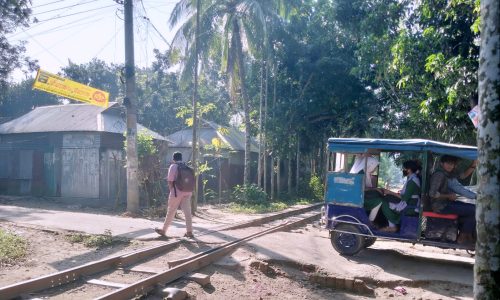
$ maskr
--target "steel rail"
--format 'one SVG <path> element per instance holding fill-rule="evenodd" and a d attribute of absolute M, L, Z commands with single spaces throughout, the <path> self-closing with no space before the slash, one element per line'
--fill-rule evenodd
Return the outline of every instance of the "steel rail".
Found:
<path fill-rule="evenodd" d="M 114 268 L 122 267 L 136 263 L 175 247 L 183 241 L 177 239 L 176 241 L 168 242 L 123 254 L 112 256 L 101 260 L 90 262 L 86 264 L 50 274 L 2 287 L 0 287 L 0 300 L 15 298 L 27 293 L 35 292 L 63 285 L 80 279 L 84 276 L 89 276 Z M 259 225 L 263 224 L 270 221 L 309 211 L 324 204 L 314 204 L 307 207 L 271 215 L 265 217 L 226 226 L 217 230 L 207 230 L 197 235 L 200 236 L 212 233 Z"/>
<path fill-rule="evenodd" d="M 320 214 L 315 214 L 296 221 L 290 222 L 276 226 L 270 228 L 224 244 L 218 247 L 209 250 L 203 253 L 194 255 L 191 259 L 173 268 L 161 273 L 156 274 L 125 287 L 124 287 L 95 299 L 98 300 L 116 300 L 129 299 L 147 294 L 150 291 L 160 284 L 166 284 L 182 277 L 189 273 L 206 266 L 216 261 L 225 256 L 241 245 L 252 239 L 274 232 L 284 230 L 307 223 L 318 218 Z"/>

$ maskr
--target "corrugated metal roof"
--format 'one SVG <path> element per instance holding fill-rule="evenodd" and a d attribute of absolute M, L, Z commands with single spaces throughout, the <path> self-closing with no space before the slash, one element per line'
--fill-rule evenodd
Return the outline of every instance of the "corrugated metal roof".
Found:
<path fill-rule="evenodd" d="M 210 121 L 202 120 L 203 124 L 199 131 L 200 147 L 211 144 L 213 138 L 219 138 L 233 150 L 240 151 L 245 151 L 245 142 L 244 133 L 233 127 L 229 127 L 221 126 Z M 189 148 L 192 144 L 192 129 L 184 129 L 167 136 L 167 139 L 172 142 L 169 147 Z M 258 152 L 258 143 L 252 138 L 250 148 L 251 152 Z M 224 130 L 219 130 L 219 128 L 224 128 Z"/>
<path fill-rule="evenodd" d="M 0 134 L 26 133 L 49 132 L 92 132 L 97 131 L 123 134 L 126 130 L 126 120 L 121 116 L 122 108 L 116 103 L 110 103 L 109 107 L 105 108 L 87 104 L 73 104 L 38 107 L 26 114 L 13 120 L 0 125 Z M 161 140 L 167 140 L 166 138 L 155 132 L 137 123 L 137 128 L 138 132 L 144 131 L 151 135 L 154 139 Z"/>

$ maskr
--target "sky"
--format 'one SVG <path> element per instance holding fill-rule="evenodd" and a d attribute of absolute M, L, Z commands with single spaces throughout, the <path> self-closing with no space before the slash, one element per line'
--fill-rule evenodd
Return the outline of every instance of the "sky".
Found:
<path fill-rule="evenodd" d="M 36 18 L 38 22 L 31 25 L 7 36 L 10 42 L 26 41 L 26 55 L 37 60 L 41 69 L 53 73 L 59 72 L 61 68 L 68 65 L 68 61 L 79 64 L 90 62 L 94 57 L 109 63 L 124 64 L 124 34 L 123 5 L 118 4 L 113 0 L 32 0 L 32 18 Z M 154 60 L 153 49 L 158 49 L 164 51 L 170 48 L 165 41 L 171 42 L 177 28 L 171 29 L 168 23 L 169 16 L 177 1 L 171 0 L 134 0 L 134 30 L 135 60 L 136 66 L 141 67 L 149 66 Z M 23 80 L 24 76 L 20 71 L 13 74 L 13 81 Z M 145 20 L 144 16 L 150 20 Z M 33 72 L 32 76 L 37 75 Z"/>

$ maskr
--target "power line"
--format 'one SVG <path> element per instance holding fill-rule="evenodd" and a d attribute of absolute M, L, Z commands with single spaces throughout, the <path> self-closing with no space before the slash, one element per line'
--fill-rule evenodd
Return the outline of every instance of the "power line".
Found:
<path fill-rule="evenodd" d="M 11 39 L 27 30 L 32 30 L 42 25 L 47 21 L 49 21 L 55 19 L 63 18 L 70 15 L 63 16 L 60 16 L 63 14 L 61 13 L 55 16 L 56 17 L 50 18 L 42 21 L 38 21 L 35 17 L 35 20 L 34 25 L 30 26 L 28 29 L 15 33 L 8 37 L 10 39 Z M 84 12 L 79 12 L 71 15 L 74 15 L 86 12 L 87 11 L 82 11 Z M 83 0 L 80 1 L 80 2 L 75 5 L 79 5 L 85 1 Z M 72 9 L 71 5 L 69 8 L 66 8 L 67 12 L 68 11 Z M 103 8 L 101 7 L 102 8 L 97 8 L 99 9 Z"/>
<path fill-rule="evenodd" d="M 141 0 L 141 4 L 144 11 L 144 16 L 141 17 L 149 23 L 147 24 L 150 24 L 163 41 L 171 48 L 171 45 L 166 39 L 159 31 L 156 27 L 151 21 L 147 15 L 147 12 L 143 2 L 143 0 Z"/>
<path fill-rule="evenodd" d="M 52 12 L 69 8 L 71 8 L 82 5 L 87 4 L 98 1 L 99 0 L 92 0 L 88 2 L 82 2 L 75 4 L 63 7 L 56 8 L 51 10 L 41 12 L 33 14 L 31 15 L 34 16 L 35 16 Z"/>
<path fill-rule="evenodd" d="M 98 17 L 104 14 L 106 14 L 109 12 L 105 12 L 98 14 L 94 15 L 96 18 L 89 20 L 90 19 L 86 16 L 71 22 L 73 23 L 69 27 L 66 23 L 52 28 L 47 29 L 43 31 L 32 33 L 32 36 L 38 36 L 55 32 L 60 31 L 68 30 L 69 29 L 83 25 L 94 23 L 94 22 L 102 20 L 108 16 L 102 17 Z M 78 24 L 78 22 L 83 21 L 85 20 L 89 21 L 87 22 Z M 14 35 L 8 38 L 11 39 Z M 23 39 L 21 38 L 20 38 L 16 40 Z M 30 29 L 29 27 L 26 31 Z M 17 39 L 13 39 L 14 41 Z"/>
<path fill-rule="evenodd" d="M 58 16 L 40 21 L 36 22 L 38 23 L 42 23 L 53 20 L 64 18 L 80 14 L 85 13 L 86 13 L 102 9 L 116 6 L 116 4 L 112 4 L 112 5 L 105 6 L 92 9 L 86 10 L 87 11 L 82 11 L 75 13 L 66 15 Z"/>
<path fill-rule="evenodd" d="M 50 45 L 49 48 L 50 49 L 59 44 L 63 42 L 69 38 L 82 31 L 82 29 L 86 29 L 83 26 L 80 30 L 71 32 L 71 34 L 61 39 L 60 39 L 55 43 Z M 91 23 L 102 20 L 103 19 L 107 17 L 101 17 L 101 18 L 93 20 L 92 22 L 89 22 L 77 25 L 80 26 L 85 25 Z M 34 54 L 35 57 L 44 52 L 45 51 L 40 51 Z M 74 25 L 73 27 L 75 27 Z"/>
<path fill-rule="evenodd" d="M 58 61 L 62 66 L 63 62 L 61 60 L 48 49 L 42 44 L 39 42 L 32 36 L 29 33 L 25 32 L 26 36 L 27 35 L 36 43 L 50 55 Z"/>
<path fill-rule="evenodd" d="M 59 1 L 54 1 L 49 3 L 43 4 L 36 6 L 31 7 L 33 8 L 37 8 L 49 5 L 56 3 L 66 1 L 64 0 L 57 0 Z"/>
<path fill-rule="evenodd" d="M 104 46 L 93 56 L 96 57 L 113 41 L 116 40 L 116 37 L 119 32 L 123 29 L 123 25 L 119 30 L 115 30 L 115 34 L 104 44 Z"/>

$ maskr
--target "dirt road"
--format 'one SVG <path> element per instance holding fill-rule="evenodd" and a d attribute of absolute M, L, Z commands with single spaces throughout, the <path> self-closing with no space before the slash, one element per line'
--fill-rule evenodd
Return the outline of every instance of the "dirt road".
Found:
<path fill-rule="evenodd" d="M 200 272 L 211 275 L 212 286 L 204 288 L 193 282 L 182 279 L 170 285 L 186 290 L 195 299 L 363 299 L 368 297 L 344 288 L 333 288 L 310 279 L 317 275 L 345 280 L 361 279 L 374 289 L 376 298 L 427 299 L 472 299 L 473 259 L 463 251 L 443 250 L 437 248 L 383 241 L 378 241 L 371 247 L 353 257 L 341 257 L 331 247 L 327 232 L 310 225 L 290 232 L 280 232 L 258 238 L 236 251 L 227 259 L 230 263 L 203 268 Z M 10 214 L 10 222 L 0 221 L 1 227 L 29 239 L 29 252 L 26 259 L 13 265 L 0 266 L 0 286 L 61 270 L 121 252 L 127 252 L 154 244 L 159 241 L 134 241 L 128 245 L 117 245 L 111 248 L 99 249 L 87 248 L 80 244 L 73 244 L 65 238 L 66 232 L 61 229 L 54 230 L 41 224 L 40 218 L 29 218 L 29 208 L 22 208 L 18 223 L 13 218 L 15 209 L 0 206 L 0 216 L 5 220 L 5 214 Z M 204 247 L 221 243 L 221 236 L 207 235 L 198 238 L 193 242 L 177 249 L 174 256 L 181 257 Z M 208 208 L 203 211 L 214 220 L 237 220 L 240 215 L 231 215 L 225 212 Z M 74 298 L 76 291 L 52 294 L 53 299 L 67 299 Z M 87 295 L 99 296 L 103 288 L 87 285 L 84 290 L 93 292 Z M 271 272 L 264 272 L 255 268 L 255 261 L 267 263 Z M 44 213 L 50 219 L 57 218 L 58 212 L 51 209 L 52 214 Z M 161 221 L 140 220 L 147 224 Z M 145 227 L 144 233 L 151 228 Z M 248 219 L 247 215 L 240 219 Z M 230 231 L 225 237 L 231 236 Z M 165 266 L 152 265 L 160 268 Z"/>

